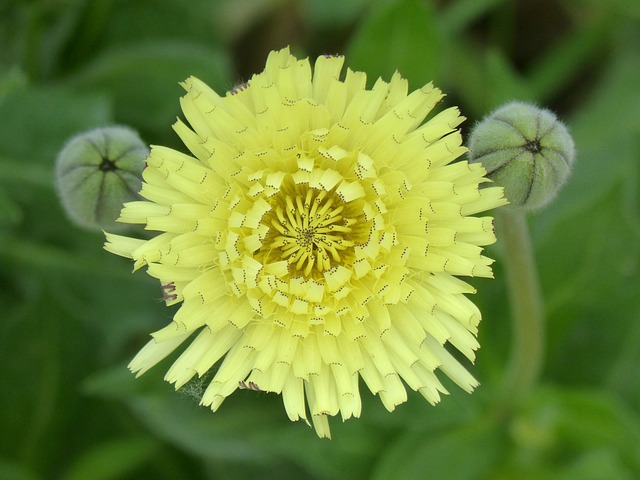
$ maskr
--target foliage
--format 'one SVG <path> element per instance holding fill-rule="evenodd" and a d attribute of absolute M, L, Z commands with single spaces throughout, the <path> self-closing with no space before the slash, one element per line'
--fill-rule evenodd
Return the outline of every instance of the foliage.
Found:
<path fill-rule="evenodd" d="M 538 3 L 497 0 L 331 0 L 248 1 L 218 0 L 108 0 L 6 1 L 0 7 L 0 279 L 0 372 L 4 380 L 0 398 L 0 478 L 18 479 L 162 479 L 179 478 L 226 479 L 273 478 L 348 479 L 438 478 L 455 479 L 628 479 L 640 477 L 640 245 L 640 4 L 633 0 L 546 0 Z M 458 105 L 469 119 L 464 130 L 507 99 L 529 100 L 554 109 L 573 132 L 578 154 L 573 176 L 555 204 L 531 218 L 548 321 L 546 363 L 542 385 L 517 414 L 506 414 L 496 395 L 509 348 L 509 307 L 500 265 L 500 246 L 491 247 L 497 261 L 494 281 L 479 281 L 476 298 L 485 316 L 480 328 L 481 351 L 473 371 L 483 384 L 472 397 L 452 387 L 450 396 L 434 408 L 416 396 L 391 415 L 370 398 L 364 401 L 362 419 L 332 425 L 334 440 L 322 441 L 301 423 L 289 423 L 275 395 L 243 391 L 213 415 L 192 399 L 202 386 L 189 383 L 184 395 L 176 394 L 154 371 L 135 381 L 124 366 L 151 331 L 165 324 L 171 313 L 161 305 L 158 286 L 145 275 L 130 275 L 130 265 L 102 251 L 102 236 L 70 225 L 56 199 L 52 178 L 55 155 L 72 134 L 100 125 L 127 124 L 139 131 L 147 143 L 179 146 L 170 126 L 179 112 L 180 80 L 196 74 L 222 93 L 260 69 L 268 51 L 288 44 L 297 55 L 346 52 L 349 67 L 388 77 L 398 68 L 415 88 L 431 79 L 448 94 L 445 105 Z"/>

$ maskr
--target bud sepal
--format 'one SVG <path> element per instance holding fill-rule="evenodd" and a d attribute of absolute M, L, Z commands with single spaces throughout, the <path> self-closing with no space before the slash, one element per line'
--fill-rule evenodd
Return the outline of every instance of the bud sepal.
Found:
<path fill-rule="evenodd" d="M 511 102 L 499 108 L 482 120 L 472 131 L 468 146 L 470 150 L 469 161 L 482 163 L 491 179 L 499 186 L 504 187 L 506 197 L 509 201 L 508 209 L 537 210 L 549 204 L 556 196 L 569 177 L 575 156 L 575 148 L 573 140 L 564 124 L 558 120 L 553 112 L 522 102 Z"/>
<path fill-rule="evenodd" d="M 55 172 L 56 186 L 63 206 L 69 218 L 75 223 L 85 228 L 97 230 L 106 229 L 112 230 L 122 229 L 122 225 L 115 222 L 124 203 L 140 199 L 138 193 L 141 187 L 141 175 L 149 149 L 136 132 L 129 128 L 120 126 L 111 126 L 94 129 L 77 135 L 69 140 L 57 156 Z"/>

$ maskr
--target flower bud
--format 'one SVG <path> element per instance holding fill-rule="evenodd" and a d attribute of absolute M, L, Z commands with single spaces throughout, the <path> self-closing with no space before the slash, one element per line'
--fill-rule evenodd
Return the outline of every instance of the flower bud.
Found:
<path fill-rule="evenodd" d="M 501 107 L 483 119 L 472 131 L 469 142 L 469 162 L 481 162 L 487 171 L 487 176 L 505 189 L 505 195 L 510 204 L 507 208 L 513 209 L 534 210 L 541 208 L 553 200 L 569 176 L 575 155 L 574 142 L 567 129 L 551 111 L 520 102 L 511 102 Z"/>
<path fill-rule="evenodd" d="M 56 162 L 56 185 L 62 204 L 71 220 L 83 227 L 91 229 L 117 229 L 119 225 L 115 223 L 124 202 L 138 200 L 138 192 L 141 187 L 141 173 L 149 150 L 135 131 L 125 127 L 114 126 L 99 128 L 79 134 L 70 139 L 59 153 Z"/>

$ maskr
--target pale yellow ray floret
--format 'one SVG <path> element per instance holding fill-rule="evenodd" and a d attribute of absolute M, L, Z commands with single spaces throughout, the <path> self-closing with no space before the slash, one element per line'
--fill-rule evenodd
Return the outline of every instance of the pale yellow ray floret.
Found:
<path fill-rule="evenodd" d="M 456 160 L 466 152 L 458 127 L 464 119 L 457 108 L 448 108 L 424 121 L 444 95 L 431 84 L 409 93 L 407 81 L 396 72 L 388 82 L 379 79 L 367 90 L 365 73 L 348 70 L 342 77 L 344 57 L 319 56 L 313 69 L 308 60 L 297 60 L 285 49 L 270 54 L 264 71 L 222 96 L 193 76 L 182 84 L 187 92 L 180 102 L 186 121 L 178 120 L 173 127 L 191 154 L 154 145 L 143 174 L 142 201 L 125 204 L 119 221 L 141 225 L 157 234 L 147 241 L 107 233 L 106 250 L 134 260 L 134 269 L 146 266 L 150 275 L 160 280 L 166 304 L 182 303 L 170 324 L 158 330 L 129 366 L 140 375 L 166 357 L 189 338 L 194 338 L 170 367 L 165 378 L 179 389 L 194 377 L 206 375 L 219 365 L 200 401 L 215 411 L 238 388 L 280 393 L 289 419 L 311 421 L 319 436 L 330 436 L 328 417 L 340 414 L 343 420 L 361 415 L 361 382 L 391 410 L 407 400 L 406 386 L 419 392 L 434 405 L 447 391 L 435 374 L 439 370 L 467 392 L 479 384 L 445 347 L 448 343 L 473 362 L 481 313 L 466 296 L 476 291 L 457 276 L 491 277 L 491 260 L 482 255 L 482 247 L 495 241 L 492 218 L 470 216 L 505 204 L 501 189 L 488 185 L 482 166 Z"/>

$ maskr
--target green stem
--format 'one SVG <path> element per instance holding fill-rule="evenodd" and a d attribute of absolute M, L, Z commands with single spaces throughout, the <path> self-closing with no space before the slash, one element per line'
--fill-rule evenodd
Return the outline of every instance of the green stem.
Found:
<path fill-rule="evenodd" d="M 517 404 L 528 396 L 538 380 L 542 367 L 544 351 L 544 309 L 536 266 L 525 213 L 496 211 L 497 232 L 504 250 L 504 266 L 507 279 L 513 322 L 513 338 L 509 362 L 507 366 L 503 387 L 503 393 L 510 404 Z"/>
<path fill-rule="evenodd" d="M 129 279 L 133 281 L 145 281 L 143 276 L 131 276 L 129 267 L 123 268 L 114 261 L 107 262 L 101 257 L 106 256 L 106 252 L 96 255 L 83 254 L 48 245 L 19 238 L 3 237 L 3 247 L 0 251 L 0 260 L 3 264 L 16 265 L 19 270 L 25 266 L 33 267 L 43 271 L 59 274 L 67 273 L 85 276 L 94 276 L 98 278 L 110 277 L 120 279 Z"/>

